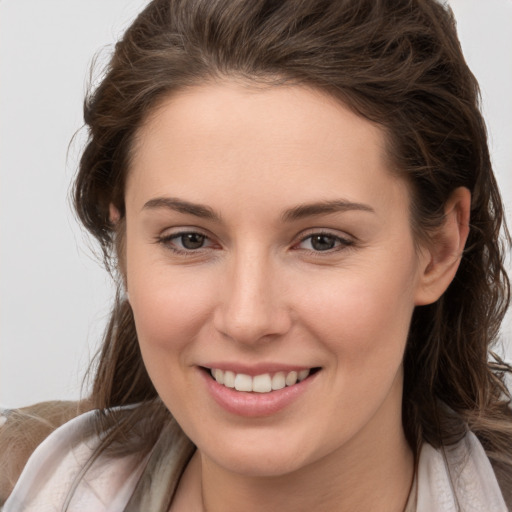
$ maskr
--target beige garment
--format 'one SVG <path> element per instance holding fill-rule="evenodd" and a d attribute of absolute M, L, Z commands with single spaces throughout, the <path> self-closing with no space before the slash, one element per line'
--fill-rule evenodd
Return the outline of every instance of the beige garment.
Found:
<path fill-rule="evenodd" d="M 479 441 L 472 433 L 468 433 L 462 441 L 443 452 L 425 444 L 421 450 L 415 482 L 405 512 L 508 512 L 492 468 Z M 84 442 L 84 431 L 89 431 L 93 411 L 72 420 L 58 429 L 43 442 L 33 454 L 23 472 L 12 494 L 6 503 L 3 512 L 61 512 L 74 482 L 97 445 L 98 439 L 93 437 Z M 66 512 L 123 512 L 139 481 L 146 465 L 151 465 L 151 460 L 140 460 L 132 455 L 119 458 L 100 457 L 80 480 Z M 166 472 L 180 476 L 190 456 L 190 449 L 179 449 Z"/>

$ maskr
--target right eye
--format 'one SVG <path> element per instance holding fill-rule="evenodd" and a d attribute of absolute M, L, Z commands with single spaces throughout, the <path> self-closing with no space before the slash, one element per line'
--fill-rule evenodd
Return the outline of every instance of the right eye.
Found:
<path fill-rule="evenodd" d="M 202 249 L 208 248 L 213 246 L 213 242 L 205 235 L 199 232 L 187 231 L 163 236 L 158 239 L 159 242 L 176 253 L 188 253 L 195 252 Z"/>

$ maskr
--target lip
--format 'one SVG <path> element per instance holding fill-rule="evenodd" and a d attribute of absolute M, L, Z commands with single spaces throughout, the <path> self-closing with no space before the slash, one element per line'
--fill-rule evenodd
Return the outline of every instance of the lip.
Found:
<path fill-rule="evenodd" d="M 314 373 L 304 380 L 293 385 L 282 389 L 266 393 L 241 392 L 224 386 L 216 382 L 205 369 L 197 368 L 204 382 L 209 393 L 217 404 L 226 411 L 235 415 L 249 418 L 264 417 L 270 416 L 276 414 L 289 406 L 307 392 L 310 387 L 314 382 L 319 372 Z M 272 373 L 267 364 L 264 371 L 251 367 L 253 375 L 258 375 L 262 373 Z M 304 369 L 304 367 L 290 367 L 290 371 L 298 369 Z M 277 371 L 284 371 L 281 365 Z M 215 368 L 224 369 L 217 366 L 212 366 Z M 229 369 L 234 368 L 231 365 Z"/>

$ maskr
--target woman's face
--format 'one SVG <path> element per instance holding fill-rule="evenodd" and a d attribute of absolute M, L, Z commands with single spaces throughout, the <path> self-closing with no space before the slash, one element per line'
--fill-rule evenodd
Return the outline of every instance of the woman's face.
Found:
<path fill-rule="evenodd" d="M 410 225 L 408 188 L 388 169 L 382 130 L 322 93 L 299 87 L 256 88 L 228 82 L 188 89 L 166 100 L 139 131 L 126 191 L 126 263 L 127 287 L 145 364 L 160 397 L 209 463 L 247 475 L 283 475 L 325 458 L 345 458 L 379 448 L 387 437 L 401 435 L 402 358 L 424 263 L 415 251 Z"/>

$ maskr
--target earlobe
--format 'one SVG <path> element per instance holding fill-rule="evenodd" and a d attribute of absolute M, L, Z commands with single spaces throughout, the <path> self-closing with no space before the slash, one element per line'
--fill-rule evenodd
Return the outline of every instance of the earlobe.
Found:
<path fill-rule="evenodd" d="M 466 241 L 469 234 L 469 229 L 471 194 L 467 188 L 460 187 L 455 189 L 446 204 L 443 224 L 438 229 L 422 252 L 421 259 L 421 270 L 416 296 L 416 305 L 424 305 L 433 303 L 444 293 L 455 276 L 460 263 Z"/>
<path fill-rule="evenodd" d="M 114 203 L 110 203 L 109 206 L 109 220 L 112 225 L 116 225 L 119 221 L 121 217 L 119 210 L 112 204 Z"/>

